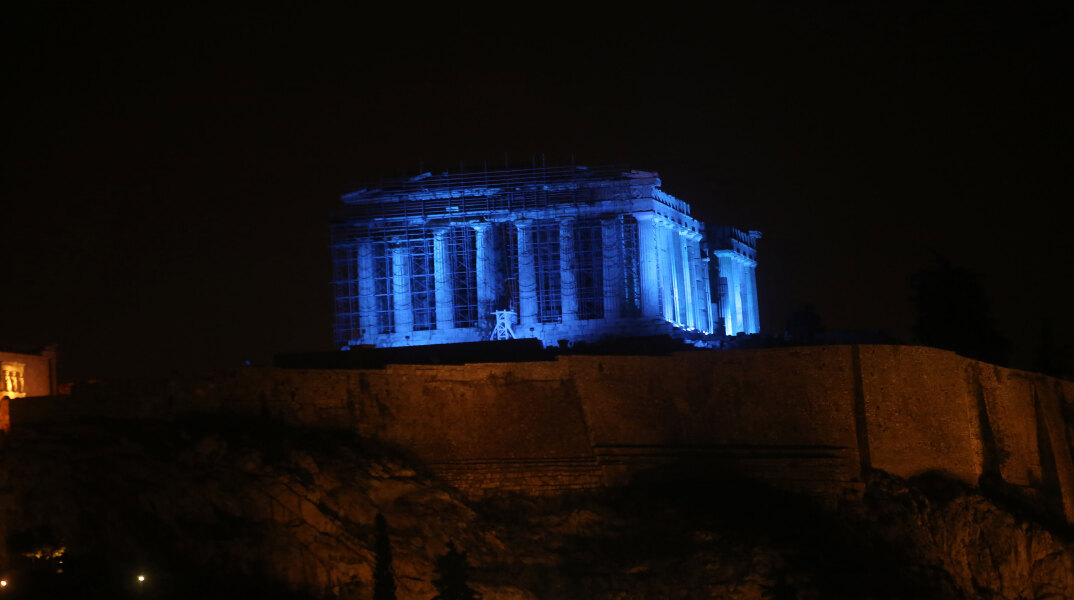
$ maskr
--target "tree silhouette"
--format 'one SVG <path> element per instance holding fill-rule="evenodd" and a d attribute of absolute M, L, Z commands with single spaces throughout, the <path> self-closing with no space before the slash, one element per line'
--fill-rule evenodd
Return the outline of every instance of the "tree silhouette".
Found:
<path fill-rule="evenodd" d="M 995 329 L 989 317 L 989 305 L 980 281 L 980 275 L 962 267 L 954 267 L 942 257 L 936 256 L 937 266 L 932 269 L 924 269 L 911 275 L 910 281 L 916 316 L 913 330 L 918 343 L 954 351 L 967 357 L 997 364 L 1006 364 L 1010 345 Z"/>
<path fill-rule="evenodd" d="M 392 558 L 391 545 L 386 522 L 383 516 L 379 512 L 375 519 L 375 556 L 374 585 L 373 600 L 396 600 L 396 585 L 392 565 Z"/>
<path fill-rule="evenodd" d="M 788 319 L 786 323 L 786 331 L 789 338 L 796 344 L 809 345 L 814 343 L 818 335 L 824 331 L 823 324 L 821 318 L 812 304 L 807 304 L 797 309 Z"/>
<path fill-rule="evenodd" d="M 447 544 L 448 552 L 437 559 L 435 569 L 437 576 L 433 583 L 439 593 L 433 600 L 478 600 L 482 597 L 468 586 L 468 566 L 465 552 L 459 552 L 452 541 Z"/>
<path fill-rule="evenodd" d="M 1058 344 L 1054 337 L 1051 324 L 1048 320 L 1043 320 L 1041 330 L 1033 361 L 1033 369 L 1041 373 L 1055 377 L 1065 377 L 1067 373 L 1067 361 L 1071 346 L 1067 344 Z"/>

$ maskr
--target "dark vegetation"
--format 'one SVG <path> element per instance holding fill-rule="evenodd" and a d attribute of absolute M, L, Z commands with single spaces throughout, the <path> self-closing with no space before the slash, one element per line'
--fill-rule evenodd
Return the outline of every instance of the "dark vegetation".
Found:
<path fill-rule="evenodd" d="M 373 600 L 396 600 L 396 584 L 392 564 L 391 544 L 386 520 L 382 514 L 378 513 L 375 520 L 375 556 L 376 560 L 374 574 L 374 587 Z"/>
<path fill-rule="evenodd" d="M 542 598 L 681 597 L 693 593 L 719 594 L 722 586 L 755 583 L 771 598 L 959 598 L 943 570 L 923 560 L 916 545 L 871 533 L 912 523 L 914 503 L 907 498 L 923 498 L 941 506 L 973 491 L 937 477 L 913 484 L 883 478 L 865 502 L 847 497 L 835 507 L 722 473 L 708 473 L 702 465 L 685 465 L 681 472 L 660 471 L 632 486 L 556 498 L 500 497 L 472 505 L 479 518 L 467 527 L 494 532 L 507 549 L 480 552 L 472 538 L 463 552 L 451 542 L 428 574 L 441 600 L 476 600 L 471 580 L 521 587 Z M 348 433 L 294 429 L 259 420 L 201 418 L 175 423 L 143 423 L 137 428 L 106 422 L 74 424 L 9 437 L 0 446 L 0 461 L 37 461 L 44 470 L 40 482 L 10 482 L 38 505 L 5 508 L 22 512 L 22 520 L 8 523 L 7 550 L 18 575 L 4 594 L 12 598 L 229 598 L 300 599 L 313 597 L 285 589 L 272 569 L 243 573 L 190 552 L 200 545 L 226 546 L 261 536 L 248 521 L 218 514 L 213 523 L 186 522 L 180 531 L 168 525 L 147 500 L 147 470 L 174 463 L 177 455 L 209 438 L 236 450 L 257 448 L 278 474 L 302 470 L 288 458 L 295 449 L 314 456 L 320 464 L 343 459 L 358 468 L 392 452 Z M 394 557 L 386 519 L 381 515 L 365 532 L 376 560 L 372 586 L 375 600 L 395 599 Z M 473 568 L 467 554 L 483 554 L 483 564 Z M 433 531 L 444 525 L 432 514 L 428 526 Z M 173 473 L 186 477 L 181 465 Z M 50 477 L 63 485 L 50 487 Z M 53 497 L 58 490 L 71 497 Z"/>
<path fill-rule="evenodd" d="M 954 265 L 938 254 L 933 265 L 913 273 L 908 280 L 914 319 L 911 328 L 914 343 L 953 351 L 966 357 L 1008 367 L 1025 368 L 1054 377 L 1069 378 L 1073 375 L 1071 359 L 1074 354 L 1074 345 L 1057 338 L 1049 319 L 1042 319 L 1038 339 L 1028 363 L 1016 365 L 1011 363 L 1013 344 L 996 328 L 991 311 L 991 304 L 983 286 L 983 276 L 966 268 Z M 822 318 L 812 304 L 802 304 L 788 317 L 781 337 L 755 335 L 729 340 L 728 347 L 745 348 L 860 343 L 875 344 L 902 344 L 907 342 L 882 331 L 826 331 Z"/>
<path fill-rule="evenodd" d="M 917 343 L 954 351 L 966 357 L 1000 365 L 1007 365 L 1012 345 L 995 328 L 990 312 L 990 304 L 982 286 L 981 275 L 962 267 L 954 266 L 941 257 L 937 257 L 935 266 L 918 271 L 910 279 L 915 316 L 913 330 Z"/>
<path fill-rule="evenodd" d="M 481 596 L 474 591 L 469 585 L 469 566 L 467 560 L 467 553 L 456 548 L 453 541 L 449 541 L 447 545 L 447 552 L 436 560 L 436 579 L 432 582 L 439 594 L 432 600 L 480 600 Z"/>
<path fill-rule="evenodd" d="M 519 513 L 531 515 L 517 527 L 535 526 L 532 515 L 561 515 L 588 511 L 599 515 L 614 528 L 583 530 L 562 540 L 557 550 L 563 565 L 551 570 L 531 569 L 524 573 L 526 587 L 541 598 L 611 598 L 720 597 L 725 587 L 740 587 L 749 580 L 760 579 L 762 591 L 769 598 L 882 599 L 913 598 L 924 600 L 956 597 L 947 586 L 931 577 L 912 572 L 910 557 L 899 548 L 866 534 L 858 521 L 843 509 L 819 505 L 813 500 L 735 476 L 714 474 L 710 477 L 658 477 L 628 487 L 565 499 L 522 499 L 490 501 L 485 507 L 496 522 L 510 522 Z"/>
<path fill-rule="evenodd" d="M 10 585 L 3 592 L 4 598 L 21 599 L 121 599 L 125 598 L 168 599 L 206 598 L 211 599 L 254 598 L 269 600 L 312 600 L 313 596 L 288 590 L 274 581 L 270 573 L 251 575 L 224 572 L 206 567 L 168 545 L 169 540 L 149 532 L 140 532 L 143 548 L 132 548 L 130 553 L 104 552 L 101 547 L 73 547 L 60 557 L 41 559 L 20 555 L 15 557 Z M 132 528 L 139 521 L 144 523 L 146 519 L 137 519 L 131 523 Z M 149 547 L 156 548 L 149 553 L 143 549 Z M 125 536 L 131 532 L 116 532 Z"/>
<path fill-rule="evenodd" d="M 807 304 L 795 310 L 788 319 L 786 325 L 786 336 L 793 343 L 797 345 L 810 345 L 820 341 L 819 334 L 824 331 L 822 320 L 812 304 Z"/>
<path fill-rule="evenodd" d="M 192 416 L 175 422 L 153 421 L 114 421 L 93 418 L 78 422 L 42 426 L 0 436 L 0 468 L 12 479 L 12 461 L 39 476 L 12 482 L 24 506 L 16 507 L 23 519 L 7 525 L 7 550 L 15 576 L 2 594 L 8 598 L 103 598 L 207 599 L 256 598 L 268 600 L 301 600 L 315 597 L 301 591 L 288 590 L 271 570 L 243 573 L 224 565 L 209 564 L 189 550 L 200 543 L 227 544 L 260 537 L 250 521 L 225 513 L 212 514 L 212 522 L 168 522 L 151 504 L 161 470 L 198 483 L 223 475 L 227 485 L 242 486 L 243 473 L 194 472 L 176 458 L 207 440 L 231 450 L 251 450 L 274 471 L 300 481 L 311 476 L 291 459 L 295 452 L 331 457 L 359 469 L 386 456 L 406 462 L 410 459 L 393 449 L 347 432 L 288 427 L 270 419 L 226 416 Z M 188 500 L 193 505 L 202 500 L 192 488 Z M 390 547 L 385 568 L 391 572 Z"/>

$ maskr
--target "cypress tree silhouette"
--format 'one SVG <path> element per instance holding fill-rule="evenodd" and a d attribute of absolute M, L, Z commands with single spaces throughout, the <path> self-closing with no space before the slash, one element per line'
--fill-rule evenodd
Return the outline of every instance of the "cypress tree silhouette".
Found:
<path fill-rule="evenodd" d="M 396 600 L 396 585 L 392 565 L 391 545 L 386 522 L 383 516 L 379 512 L 375 519 L 375 556 L 374 587 L 373 600 Z"/>
<path fill-rule="evenodd" d="M 459 552 L 452 541 L 447 544 L 448 552 L 437 559 L 435 570 L 438 577 L 433 583 L 439 593 L 433 600 L 478 600 L 482 597 L 468 586 L 467 582 L 468 576 L 467 572 L 468 566 L 465 552 Z"/>

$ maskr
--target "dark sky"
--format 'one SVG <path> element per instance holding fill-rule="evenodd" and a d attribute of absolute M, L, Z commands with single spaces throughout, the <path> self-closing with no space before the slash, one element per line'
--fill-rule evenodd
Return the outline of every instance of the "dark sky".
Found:
<path fill-rule="evenodd" d="M 549 163 L 621 163 L 661 173 L 665 190 L 691 203 L 699 219 L 764 231 L 758 273 L 763 328 L 779 332 L 793 309 L 812 302 L 829 329 L 884 329 L 908 339 L 911 316 L 907 275 L 931 264 L 933 251 L 982 274 L 999 330 L 1015 342 L 1015 361 L 1028 362 L 1045 318 L 1061 336 L 1074 336 L 1072 213 L 1071 11 L 952 9 L 896 3 L 859 8 L 762 3 L 748 10 L 696 12 L 651 6 L 643 12 L 621 8 L 587 12 L 569 6 L 498 5 L 498 10 L 409 6 L 397 12 L 219 9 L 201 13 L 137 6 L 132 12 L 58 3 L 3 9 L 3 82 L 7 104 L 0 191 L 3 280 L 1 341 L 8 344 L 59 343 L 64 380 L 200 372 L 267 360 L 276 352 L 328 349 L 332 338 L 327 216 L 342 193 L 366 181 L 429 170 L 490 167 L 527 165 L 543 153 Z"/>

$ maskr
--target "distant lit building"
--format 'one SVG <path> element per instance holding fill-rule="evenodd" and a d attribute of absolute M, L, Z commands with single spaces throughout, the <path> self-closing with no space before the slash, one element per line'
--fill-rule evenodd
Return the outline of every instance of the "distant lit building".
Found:
<path fill-rule="evenodd" d="M 21 398 L 31 396 L 45 396 L 57 394 L 56 371 L 56 348 L 51 346 L 43 350 L 31 352 L 12 352 L 0 350 L 0 399 Z"/>
<path fill-rule="evenodd" d="M 42 350 L 28 351 L 8 351 L 15 349 L 7 348 L 0 350 L 0 432 L 9 431 L 11 426 L 10 413 L 12 400 L 30 397 L 55 395 L 57 391 L 56 366 L 56 351 L 53 345 Z"/>
<path fill-rule="evenodd" d="M 711 271 L 713 286 L 717 291 L 713 296 L 719 300 L 716 312 L 723 321 L 723 333 L 730 335 L 741 333 L 758 333 L 760 329 L 759 309 L 755 270 L 757 265 L 756 254 L 756 244 L 762 233 L 756 230 L 744 231 L 733 227 L 707 225 L 706 232 L 713 259 Z"/>
<path fill-rule="evenodd" d="M 703 224 L 691 217 L 689 204 L 660 190 L 661 181 L 655 173 L 574 166 L 437 175 L 425 174 L 342 196 L 343 207 L 333 215 L 331 238 L 335 297 L 335 346 L 366 344 L 383 347 L 463 342 L 508 337 L 536 337 L 546 343 L 594 341 L 613 336 L 684 332 L 697 336 L 759 332 L 755 277 L 757 233 L 718 227 L 711 258 Z"/>

